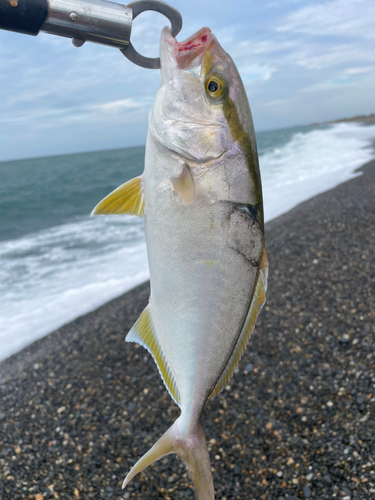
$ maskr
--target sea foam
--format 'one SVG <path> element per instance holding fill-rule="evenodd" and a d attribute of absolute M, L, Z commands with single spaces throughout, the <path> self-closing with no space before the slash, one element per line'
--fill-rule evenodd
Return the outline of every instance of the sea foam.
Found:
<path fill-rule="evenodd" d="M 320 127 L 307 133 L 301 132 L 296 133 L 287 144 L 264 153 L 260 157 L 260 161 L 264 198 L 265 221 L 269 221 L 282 214 L 304 201 L 360 174 L 354 172 L 357 168 L 374 158 L 373 142 L 375 138 L 375 126 L 362 126 L 356 123 L 339 123 L 327 128 Z"/>
<path fill-rule="evenodd" d="M 0 359 L 5 358 L 31 342 L 45 335 L 64 324 L 118 296 L 148 279 L 148 270 L 143 221 L 129 216 L 118 216 L 82 219 L 13 240 L 0 243 L 0 295 L 2 299 L 0 309 Z"/>
<path fill-rule="evenodd" d="M 149 279 L 143 219 L 126 216 L 95 217 L 78 217 L 66 223 L 0 243 L 0 360 L 5 358 L 64 324 L 96 308 Z M 274 132 L 259 134 L 266 138 L 267 148 L 259 144 L 266 222 L 286 212 L 301 202 L 331 188 L 357 175 L 354 170 L 375 156 L 371 146 L 375 137 L 375 126 L 365 127 L 355 123 L 340 123 L 332 126 L 303 129 L 291 135 L 287 141 L 276 141 L 273 147 L 271 137 L 276 136 Z"/>

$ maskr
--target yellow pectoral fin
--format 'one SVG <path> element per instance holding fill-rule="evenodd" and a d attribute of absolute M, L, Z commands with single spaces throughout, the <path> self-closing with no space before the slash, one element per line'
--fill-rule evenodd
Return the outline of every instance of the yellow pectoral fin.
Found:
<path fill-rule="evenodd" d="M 144 195 L 142 183 L 142 175 L 131 180 L 120 186 L 107 196 L 95 207 L 91 213 L 91 216 L 97 215 L 120 214 L 124 214 L 142 216 L 144 215 Z"/>

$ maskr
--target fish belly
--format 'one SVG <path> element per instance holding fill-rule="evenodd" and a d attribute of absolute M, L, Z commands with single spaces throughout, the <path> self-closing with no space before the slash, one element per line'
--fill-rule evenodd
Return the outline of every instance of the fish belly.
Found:
<path fill-rule="evenodd" d="M 171 176 L 181 168 L 180 161 L 150 136 L 147 144 L 144 180 L 146 207 L 145 211 L 146 233 L 151 283 L 150 308 L 158 340 L 170 367 L 180 394 L 180 408 L 198 414 L 226 366 L 240 334 L 248 312 L 258 271 L 259 260 L 263 246 L 263 237 L 258 225 L 244 208 L 244 204 L 227 200 L 208 190 L 205 175 L 195 177 L 195 194 L 192 203 L 185 203 L 174 190 L 171 181 Z"/>

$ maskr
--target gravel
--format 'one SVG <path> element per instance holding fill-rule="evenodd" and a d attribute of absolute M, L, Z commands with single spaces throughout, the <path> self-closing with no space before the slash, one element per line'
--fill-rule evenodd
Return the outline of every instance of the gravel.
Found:
<path fill-rule="evenodd" d="M 375 500 L 375 370 L 374 366 L 375 306 L 375 161 L 362 168 L 362 175 L 306 202 L 266 225 L 270 272 L 268 300 L 246 352 L 230 384 L 221 395 L 208 402 L 203 418 L 211 457 L 217 499 L 281 500 L 312 499 Z M 0 496 L 2 500 L 43 499 L 194 499 L 191 483 L 183 462 L 171 454 L 135 478 L 124 492 L 120 485 L 127 472 L 139 457 L 148 450 L 177 417 L 179 412 L 164 388 L 155 365 L 147 352 L 134 344 L 124 344 L 124 337 L 147 303 L 150 285 L 145 284 L 63 327 L 0 364 Z"/>

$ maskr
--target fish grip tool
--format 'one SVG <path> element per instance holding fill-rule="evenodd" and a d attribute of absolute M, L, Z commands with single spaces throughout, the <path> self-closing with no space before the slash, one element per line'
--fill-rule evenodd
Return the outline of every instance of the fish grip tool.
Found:
<path fill-rule="evenodd" d="M 126 5 L 116 3 L 104 0 L 0 0 L 0 29 L 36 36 L 40 32 L 71 38 L 74 46 L 80 47 L 87 41 L 118 48 L 126 58 L 135 64 L 145 68 L 160 69 L 160 58 L 148 58 L 138 53 L 130 41 L 133 20 L 141 13 L 147 11 L 155 11 L 167 17 L 171 24 L 171 34 L 175 37 L 182 28 L 182 18 L 179 11 L 161 0 L 136 0 Z"/>

